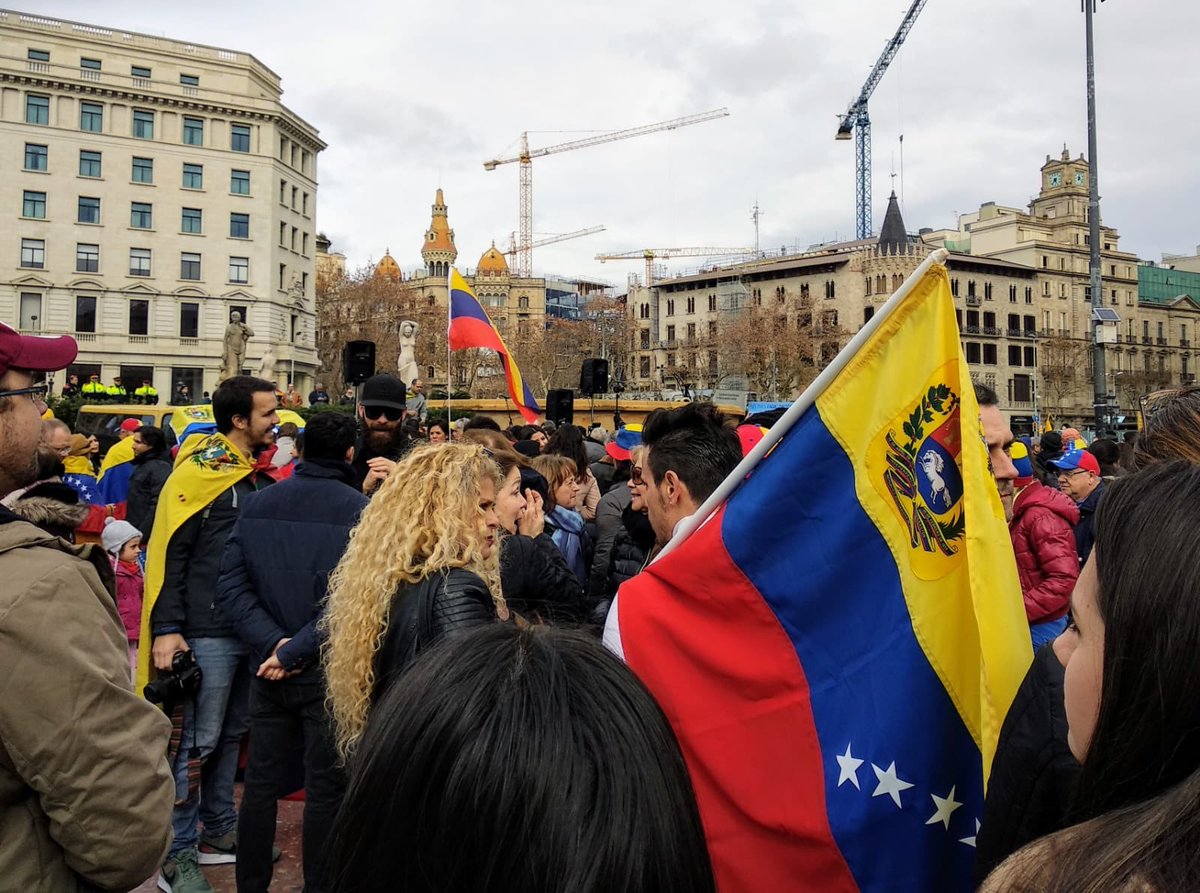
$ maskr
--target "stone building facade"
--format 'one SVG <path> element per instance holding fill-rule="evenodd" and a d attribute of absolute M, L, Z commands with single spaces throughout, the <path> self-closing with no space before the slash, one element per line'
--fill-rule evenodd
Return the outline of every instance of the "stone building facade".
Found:
<path fill-rule="evenodd" d="M 224 331 L 234 309 L 254 328 L 245 365 L 257 373 L 263 353 L 271 347 L 281 383 L 293 369 L 302 391 L 316 370 L 314 280 L 318 155 L 325 147 L 314 128 L 282 104 L 280 77 L 252 55 L 165 38 L 3 11 L 0 19 L 0 152 L 11 164 L 0 189 L 0 317 L 29 332 L 73 334 L 80 343 L 78 362 L 70 371 L 129 382 L 149 378 L 163 396 L 182 380 L 196 393 L 216 387 Z"/>

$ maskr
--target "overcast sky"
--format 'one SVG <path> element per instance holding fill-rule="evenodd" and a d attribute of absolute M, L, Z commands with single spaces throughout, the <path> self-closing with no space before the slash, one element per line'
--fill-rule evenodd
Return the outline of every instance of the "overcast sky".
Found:
<path fill-rule="evenodd" d="M 774 249 L 852 237 L 854 229 L 854 143 L 834 141 L 838 116 L 856 94 L 908 6 L 908 0 L 838 0 L 832 3 L 694 0 L 687 4 L 654 0 L 483 2 L 207 0 L 201 7 L 181 2 L 37 0 L 22 10 L 251 52 L 282 77 L 285 104 L 315 126 L 330 147 L 319 158 L 318 225 L 355 267 L 390 250 L 406 272 L 421 265 L 420 248 L 435 189 L 443 186 L 463 268 L 472 268 L 493 239 L 504 249 L 519 217 L 517 164 L 484 172 L 483 160 L 513 154 L 524 129 L 534 148 L 722 107 L 732 114 L 717 121 L 534 160 L 534 236 L 604 224 L 608 231 L 534 251 L 534 272 L 600 277 L 620 286 L 641 263 L 597 263 L 593 255 L 652 247 L 753 245 L 752 205 L 762 208 L 760 245 Z M 1023 208 L 1039 188 L 1039 167 L 1067 144 L 1073 156 L 1086 152 L 1084 21 L 1079 0 L 930 0 L 870 103 L 874 141 L 874 224 L 879 229 L 903 141 L 903 196 L 907 229 L 953 227 L 956 215 L 990 201 Z M 1200 32 L 1200 4 L 1193 0 L 1110 0 L 1099 6 L 1096 22 L 1100 178 L 1103 220 L 1119 229 L 1123 248 L 1155 261 L 1164 253 L 1194 253 L 1200 243 L 1196 39 Z M 671 261 L 673 272 L 696 266 L 700 258 Z"/>

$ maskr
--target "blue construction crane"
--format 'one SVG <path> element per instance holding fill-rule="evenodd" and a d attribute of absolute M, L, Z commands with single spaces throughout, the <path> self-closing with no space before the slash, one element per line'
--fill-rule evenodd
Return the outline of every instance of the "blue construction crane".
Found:
<path fill-rule="evenodd" d="M 856 239 L 867 239 L 872 235 L 871 182 L 871 129 L 868 107 L 869 100 L 903 43 L 927 0 L 914 0 L 895 34 L 888 43 L 858 95 L 849 105 L 845 114 L 841 116 L 836 138 L 840 140 L 849 140 L 853 130 L 855 135 L 856 167 Z"/>

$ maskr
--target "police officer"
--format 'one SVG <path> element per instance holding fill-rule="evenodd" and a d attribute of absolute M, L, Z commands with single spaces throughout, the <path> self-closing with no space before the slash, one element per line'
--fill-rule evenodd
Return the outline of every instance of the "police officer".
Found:
<path fill-rule="evenodd" d="M 120 403 L 128 401 L 128 390 L 123 384 L 120 376 L 115 376 L 112 385 L 107 388 L 107 393 L 110 401 Z"/>
<path fill-rule="evenodd" d="M 88 400 L 99 401 L 107 400 L 108 394 L 108 390 L 100 381 L 99 374 L 91 374 L 88 382 L 83 385 L 81 389 L 84 398 Z"/>
<path fill-rule="evenodd" d="M 137 403 L 149 405 L 156 405 L 159 399 L 157 390 L 153 386 L 150 378 L 144 378 L 140 387 L 135 390 L 135 399 Z"/>

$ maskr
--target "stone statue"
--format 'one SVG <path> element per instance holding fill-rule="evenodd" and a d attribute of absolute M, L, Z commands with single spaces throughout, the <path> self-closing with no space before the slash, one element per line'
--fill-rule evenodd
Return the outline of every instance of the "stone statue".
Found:
<path fill-rule="evenodd" d="M 250 327 L 241 321 L 241 314 L 237 311 L 233 311 L 230 316 L 230 321 L 224 334 L 222 364 L 220 380 L 240 375 L 245 359 L 247 341 L 256 334 Z"/>
<path fill-rule="evenodd" d="M 400 322 L 399 336 L 398 376 L 406 388 L 410 388 L 413 380 L 421 376 L 420 368 L 415 357 L 416 335 L 418 324 L 410 319 Z"/>
<path fill-rule="evenodd" d="M 277 362 L 276 354 L 273 346 L 268 346 L 262 357 L 257 375 L 264 380 L 271 381 L 275 380 L 275 370 Z"/>

